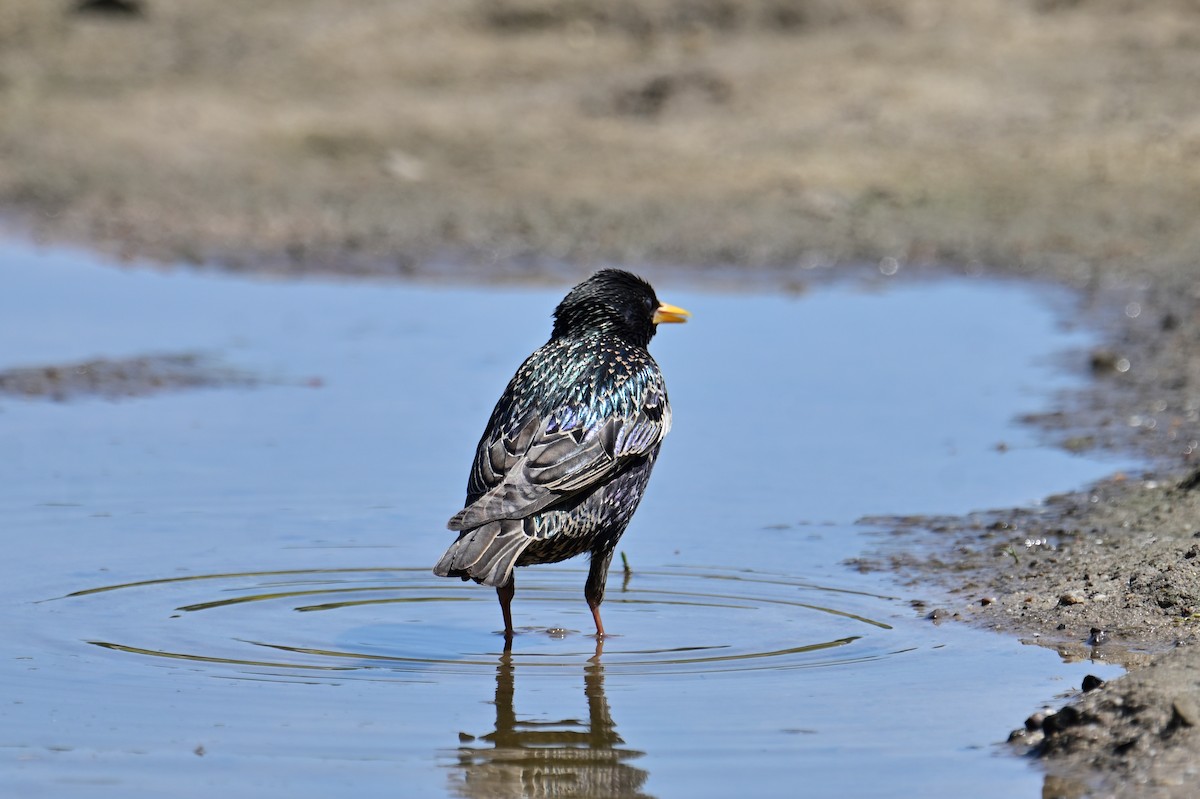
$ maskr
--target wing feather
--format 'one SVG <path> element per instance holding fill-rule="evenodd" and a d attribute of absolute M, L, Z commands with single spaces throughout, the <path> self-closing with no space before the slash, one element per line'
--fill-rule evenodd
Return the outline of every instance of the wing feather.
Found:
<path fill-rule="evenodd" d="M 497 520 L 526 518 L 603 482 L 632 460 L 650 454 L 670 429 L 670 412 L 660 374 L 655 367 L 647 373 L 648 380 L 627 380 L 621 387 L 628 396 L 618 397 L 610 404 L 615 412 L 599 423 L 585 428 L 581 423 L 564 430 L 563 419 L 574 423 L 586 417 L 586 409 L 566 405 L 528 414 L 512 435 L 497 434 L 479 443 L 470 483 L 477 497 L 447 522 L 450 530 L 470 530 Z"/>

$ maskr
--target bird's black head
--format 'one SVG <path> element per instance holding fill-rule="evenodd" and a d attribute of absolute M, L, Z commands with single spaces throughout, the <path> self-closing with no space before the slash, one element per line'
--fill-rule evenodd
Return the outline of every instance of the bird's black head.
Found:
<path fill-rule="evenodd" d="M 598 272 L 571 290 L 557 307 L 554 313 L 555 322 L 552 337 L 556 338 L 591 330 L 610 329 L 637 345 L 646 346 L 655 333 L 657 324 L 667 322 L 684 322 L 689 313 L 683 309 L 660 302 L 651 286 L 645 281 L 629 272 L 613 269 L 606 269 Z"/>

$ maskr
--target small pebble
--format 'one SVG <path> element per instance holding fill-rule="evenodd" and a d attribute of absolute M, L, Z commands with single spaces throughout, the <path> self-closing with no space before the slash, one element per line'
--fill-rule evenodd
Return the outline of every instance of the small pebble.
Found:
<path fill-rule="evenodd" d="M 1087 601 L 1084 598 L 1077 594 L 1071 593 L 1065 593 L 1059 597 L 1059 606 L 1067 606 L 1083 604 Z"/>
<path fill-rule="evenodd" d="M 984 597 L 980 599 L 980 605 L 985 606 L 991 605 L 997 601 L 996 597 Z"/>
<path fill-rule="evenodd" d="M 1095 690 L 1104 685 L 1105 681 L 1093 675 L 1089 674 L 1084 677 L 1082 683 L 1082 691 L 1086 693 Z"/>
<path fill-rule="evenodd" d="M 1172 702 L 1173 716 L 1172 721 L 1178 725 L 1194 727 L 1200 726 L 1200 708 L 1192 697 L 1178 697 Z"/>
<path fill-rule="evenodd" d="M 935 621 L 940 621 L 950 617 L 952 615 L 949 610 L 942 608 L 938 608 L 927 614 L 926 618 Z"/>
<path fill-rule="evenodd" d="M 1022 744 L 1028 746 L 1033 746 L 1040 742 L 1042 737 L 1039 733 L 1031 734 L 1027 729 L 1013 729 L 1007 739 L 1009 744 Z"/>

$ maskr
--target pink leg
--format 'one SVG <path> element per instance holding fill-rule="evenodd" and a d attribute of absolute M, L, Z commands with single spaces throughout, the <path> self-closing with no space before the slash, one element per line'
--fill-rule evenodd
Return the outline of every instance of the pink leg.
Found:
<path fill-rule="evenodd" d="M 600 607 L 599 603 L 593 604 L 589 603 L 590 608 L 595 622 L 597 638 L 602 640 L 605 636 L 605 633 L 600 614 Z"/>

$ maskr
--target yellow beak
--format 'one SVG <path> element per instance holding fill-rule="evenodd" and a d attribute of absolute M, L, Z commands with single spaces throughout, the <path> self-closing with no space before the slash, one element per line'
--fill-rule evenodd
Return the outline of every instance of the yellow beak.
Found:
<path fill-rule="evenodd" d="M 664 302 L 659 305 L 654 314 L 652 320 L 654 324 L 669 323 L 684 323 L 691 314 L 686 310 L 681 308 Z"/>

